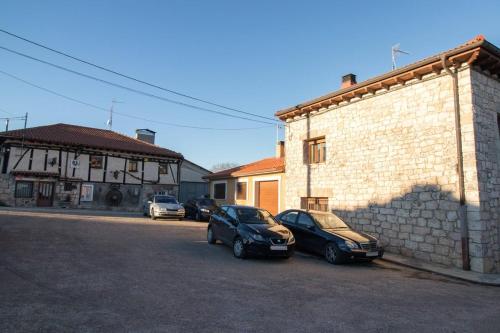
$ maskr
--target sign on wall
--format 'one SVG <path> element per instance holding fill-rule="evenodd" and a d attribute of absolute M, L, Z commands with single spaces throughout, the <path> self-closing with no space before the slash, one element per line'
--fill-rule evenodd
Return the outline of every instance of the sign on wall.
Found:
<path fill-rule="evenodd" d="M 94 185 L 92 184 L 82 184 L 81 189 L 81 194 L 80 201 L 84 202 L 88 202 L 93 201 L 93 195 Z"/>

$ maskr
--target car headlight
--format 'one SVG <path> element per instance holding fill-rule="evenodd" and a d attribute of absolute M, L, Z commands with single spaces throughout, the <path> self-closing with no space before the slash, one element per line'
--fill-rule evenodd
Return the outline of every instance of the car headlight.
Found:
<path fill-rule="evenodd" d="M 341 249 L 344 250 L 348 251 L 354 249 L 359 249 L 359 246 L 355 242 L 348 240 L 343 240 L 345 241 L 338 244 Z"/>
<path fill-rule="evenodd" d="M 201 207 L 200 211 L 205 213 L 209 213 L 210 211 L 208 209 L 202 208 Z"/>
<path fill-rule="evenodd" d="M 288 244 L 292 244 L 295 243 L 295 239 L 293 234 L 291 233 L 290 232 L 288 240 Z"/>
<path fill-rule="evenodd" d="M 164 208 L 161 208 L 158 210 L 162 211 L 166 211 L 168 209 Z"/>
<path fill-rule="evenodd" d="M 259 234 L 250 234 L 250 237 L 257 241 L 265 241 L 264 237 Z"/>

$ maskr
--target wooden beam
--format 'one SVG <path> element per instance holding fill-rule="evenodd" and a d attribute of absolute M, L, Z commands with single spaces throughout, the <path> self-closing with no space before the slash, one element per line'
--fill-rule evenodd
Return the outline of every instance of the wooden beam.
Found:
<path fill-rule="evenodd" d="M 477 50 L 473 52 L 467 61 L 467 63 L 469 66 L 478 59 L 480 52 L 481 51 Z"/>
<path fill-rule="evenodd" d="M 432 72 L 433 72 L 438 75 L 441 73 L 442 69 L 440 65 L 436 64 L 435 64 L 431 66 Z"/>
<path fill-rule="evenodd" d="M 405 85 L 406 81 L 400 77 L 397 77 L 396 80 L 397 83 L 403 85 Z"/>

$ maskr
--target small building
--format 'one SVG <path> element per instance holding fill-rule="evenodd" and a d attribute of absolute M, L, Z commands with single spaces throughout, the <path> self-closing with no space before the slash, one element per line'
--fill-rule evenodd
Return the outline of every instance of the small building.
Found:
<path fill-rule="evenodd" d="M 205 197 L 209 196 L 209 185 L 208 181 L 205 177 L 213 173 L 212 172 L 190 161 L 185 159 L 182 163 L 181 168 L 181 183 L 179 197 L 179 201 L 183 203 L 190 199 L 196 198 Z"/>
<path fill-rule="evenodd" d="M 267 210 L 272 214 L 276 214 L 283 210 L 285 206 L 285 182 L 284 143 L 280 142 L 277 146 L 277 150 L 276 157 L 267 158 L 254 162 L 214 173 L 205 177 L 210 181 L 210 197 L 214 199 L 218 204 L 235 204 L 259 207 Z"/>
<path fill-rule="evenodd" d="M 125 210 L 136 211 L 141 209 L 145 198 L 158 193 L 178 196 L 181 174 L 182 154 L 154 145 L 155 132 L 143 129 L 137 131 L 137 139 L 113 131 L 59 123 L 57 124 L 9 131 L 0 133 L 0 203 L 11 206 L 46 206 Z"/>
<path fill-rule="evenodd" d="M 474 39 L 453 49 L 359 83 L 353 74 L 343 76 L 341 89 L 328 94 L 280 111 L 276 115 L 286 123 L 286 208 L 300 208 L 335 212 L 346 220 L 352 227 L 378 236 L 389 251 L 431 262 L 486 273 L 500 272 L 500 49 L 479 36 Z"/>

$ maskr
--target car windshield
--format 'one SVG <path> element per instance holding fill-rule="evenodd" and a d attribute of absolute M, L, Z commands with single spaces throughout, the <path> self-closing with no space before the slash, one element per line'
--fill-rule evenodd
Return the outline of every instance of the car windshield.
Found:
<path fill-rule="evenodd" d="M 315 220 L 322 229 L 328 229 L 345 228 L 349 228 L 340 218 L 335 215 L 331 213 L 325 214 L 319 214 L 313 213 L 311 214 Z"/>
<path fill-rule="evenodd" d="M 215 204 L 214 200 L 210 199 L 201 199 L 197 201 L 200 206 L 215 206 Z"/>
<path fill-rule="evenodd" d="M 268 224 L 272 225 L 276 224 L 274 219 L 270 213 L 262 209 L 248 208 L 235 208 L 240 222 L 247 224 Z"/>
<path fill-rule="evenodd" d="M 155 198 L 155 202 L 158 203 L 163 203 L 176 204 L 177 202 L 174 198 L 166 196 L 158 196 L 156 197 Z"/>

